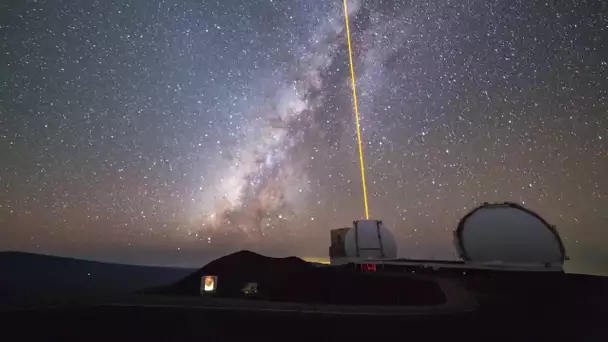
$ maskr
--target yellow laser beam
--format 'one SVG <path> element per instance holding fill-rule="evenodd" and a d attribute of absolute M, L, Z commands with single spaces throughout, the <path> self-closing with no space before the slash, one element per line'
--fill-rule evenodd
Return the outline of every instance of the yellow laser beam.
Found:
<path fill-rule="evenodd" d="M 347 5 L 347 0 L 343 1 L 345 21 L 347 41 L 349 55 L 349 59 L 353 100 L 354 109 L 356 125 L 359 155 L 361 174 L 363 194 L 365 213 L 365 218 L 369 220 L 369 213 L 367 195 L 367 191 L 365 175 L 365 170 L 363 154 L 361 132 L 359 117 L 357 96 L 356 92 L 355 75 L 353 63 L 351 42 L 349 24 L 349 19 Z"/>

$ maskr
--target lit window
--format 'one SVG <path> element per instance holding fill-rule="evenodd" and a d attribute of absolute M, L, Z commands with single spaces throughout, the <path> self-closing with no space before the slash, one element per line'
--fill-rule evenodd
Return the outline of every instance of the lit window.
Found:
<path fill-rule="evenodd" d="M 212 293 L 216 292 L 217 288 L 217 276 L 203 276 L 201 280 L 201 287 L 202 293 Z"/>

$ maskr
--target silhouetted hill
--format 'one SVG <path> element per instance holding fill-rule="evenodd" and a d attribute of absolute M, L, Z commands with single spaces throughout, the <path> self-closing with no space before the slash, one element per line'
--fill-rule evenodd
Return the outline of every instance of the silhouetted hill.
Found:
<path fill-rule="evenodd" d="M 19 252 L 0 252 L 0 297 L 33 296 L 41 297 L 75 295 L 128 293 L 152 286 L 159 286 L 173 282 L 194 270 L 190 269 L 140 266 L 106 263 L 52 256 Z"/>
<path fill-rule="evenodd" d="M 226 288 L 226 283 L 235 283 L 241 285 L 247 282 L 253 282 L 262 279 L 267 279 L 274 276 L 275 281 L 279 281 L 282 276 L 295 275 L 306 271 L 314 266 L 301 259 L 295 257 L 275 258 L 264 256 L 247 250 L 243 250 L 217 259 L 172 285 L 153 291 L 167 294 L 198 295 L 200 292 L 200 280 L 203 275 L 214 275 L 220 277 L 222 282 L 222 289 Z M 230 291 L 234 290 L 239 291 L 240 289 L 230 289 Z"/>
<path fill-rule="evenodd" d="M 201 278 L 206 275 L 218 276 L 217 296 L 227 298 L 241 298 L 246 296 L 241 289 L 248 283 L 258 283 L 258 291 L 257 298 L 271 301 L 286 302 L 363 305 L 369 304 L 380 305 L 423 305 L 440 304 L 445 302 L 445 296 L 435 281 L 424 277 L 417 279 L 408 276 L 370 275 L 361 274 L 352 264 L 343 266 L 321 267 L 295 257 L 279 258 L 266 257 L 249 251 L 242 251 L 219 258 L 172 285 L 147 291 L 147 293 L 156 294 L 186 296 L 200 296 Z"/>

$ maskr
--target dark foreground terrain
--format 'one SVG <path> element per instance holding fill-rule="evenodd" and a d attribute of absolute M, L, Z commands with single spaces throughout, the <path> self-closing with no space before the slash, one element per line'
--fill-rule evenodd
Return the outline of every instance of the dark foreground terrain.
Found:
<path fill-rule="evenodd" d="M 151 288 L 129 295 L 91 295 L 57 299 L 49 297 L 0 308 L 0 318 L 5 336 L 17 336 L 21 340 L 174 340 L 263 341 L 298 340 L 306 341 L 357 340 L 366 341 L 390 338 L 403 340 L 546 341 L 590 341 L 607 340 L 603 322 L 608 312 L 608 281 L 601 277 L 542 272 L 522 272 L 455 268 L 453 263 L 431 268 L 420 265 L 382 266 L 371 272 L 351 264 L 339 267 L 319 267 L 295 258 L 274 259 L 247 252 L 239 252 L 217 260 L 168 285 L 151 284 Z M 200 278 L 210 274 L 218 276 L 218 292 L 211 296 L 200 296 Z M 242 293 L 240 286 L 244 283 L 257 282 L 260 290 L 254 295 Z"/>

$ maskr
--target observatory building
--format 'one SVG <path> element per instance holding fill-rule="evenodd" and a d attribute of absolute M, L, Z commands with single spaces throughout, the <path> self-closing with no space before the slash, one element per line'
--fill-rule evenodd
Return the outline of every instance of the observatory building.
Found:
<path fill-rule="evenodd" d="M 331 231 L 331 245 L 329 248 L 330 260 L 331 264 L 343 264 L 351 262 L 357 262 L 369 260 L 392 260 L 397 258 L 397 245 L 393 235 L 384 225 L 382 221 L 374 220 L 360 220 L 353 222 L 353 227 L 342 228 Z"/>
<path fill-rule="evenodd" d="M 506 202 L 505 203 L 491 204 L 486 203 L 476 208 L 462 218 L 454 234 L 454 244 L 461 258 L 468 264 L 505 266 L 551 270 L 562 270 L 564 261 L 568 259 L 564 246 L 555 227 L 546 222 L 542 217 L 518 204 Z"/>
<path fill-rule="evenodd" d="M 372 220 L 353 221 L 353 227 L 331 230 L 331 244 L 329 251 L 331 264 L 338 265 L 347 263 L 364 264 L 364 263 L 401 265 L 422 263 L 431 267 L 445 267 L 526 270 L 535 271 L 563 271 L 563 265 L 567 257 L 564 246 L 555 228 L 537 214 L 517 204 L 507 202 L 494 204 L 485 203 L 471 211 L 461 219 L 454 233 L 454 245 L 463 261 L 441 261 L 397 259 L 397 245 L 392 233 L 385 227 L 382 221 Z"/>

